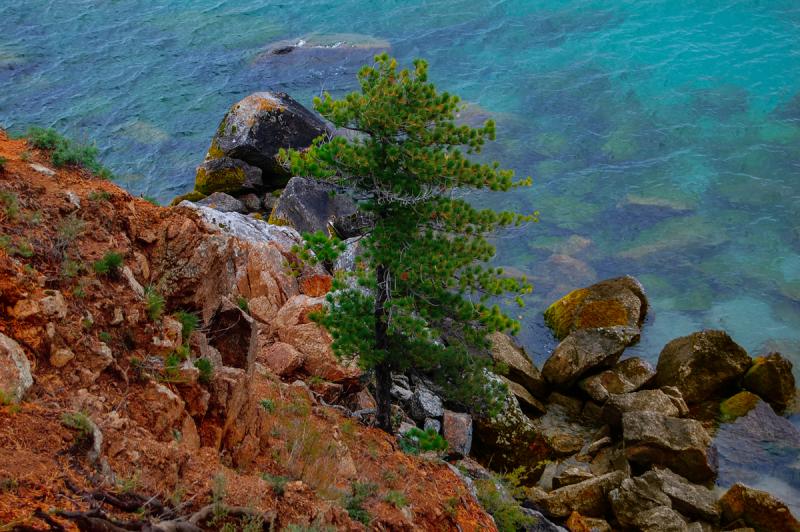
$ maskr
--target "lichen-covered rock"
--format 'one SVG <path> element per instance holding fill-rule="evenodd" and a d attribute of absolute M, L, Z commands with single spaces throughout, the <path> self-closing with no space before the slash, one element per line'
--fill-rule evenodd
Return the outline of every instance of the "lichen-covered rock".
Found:
<path fill-rule="evenodd" d="M 533 395 L 542 399 L 547 397 L 548 387 L 539 370 L 533 363 L 523 348 L 515 344 L 511 337 L 497 331 L 489 337 L 491 344 L 490 353 L 494 361 L 504 364 L 508 368 L 507 379 L 520 384 Z"/>
<path fill-rule="evenodd" d="M 720 517 L 720 511 L 716 497 L 713 491 L 703 486 L 691 483 L 686 479 L 668 469 L 656 468 L 645 473 L 642 477 L 656 482 L 661 491 L 668 496 L 672 503 L 672 507 L 686 517 L 699 519 L 718 524 Z"/>
<path fill-rule="evenodd" d="M 751 365 L 751 360 L 746 351 L 732 340 L 724 331 L 706 330 L 673 340 L 664 347 L 659 356 L 656 371 L 655 383 L 659 386 L 673 386 L 680 390 L 685 401 L 690 404 L 699 402 L 723 394 L 736 385 Z"/>
<path fill-rule="evenodd" d="M 17 402 L 21 400 L 33 383 L 31 372 L 30 364 L 24 352 L 17 342 L 4 334 L 0 333 L 0 392 L 11 400 Z"/>
<path fill-rule="evenodd" d="M 747 391 L 743 391 L 725 400 L 720 403 L 720 420 L 724 422 L 731 422 L 738 418 L 747 415 L 756 406 L 760 399 L 757 395 Z"/>
<path fill-rule="evenodd" d="M 547 408 L 539 401 L 525 388 L 521 385 L 506 378 L 501 376 L 501 378 L 507 386 L 509 391 L 517 398 L 522 409 L 529 415 L 534 417 L 545 413 Z"/>
<path fill-rule="evenodd" d="M 240 160 L 227 157 L 221 157 L 208 160 L 201 164 L 197 169 L 195 180 L 195 191 L 204 195 L 209 195 L 216 192 L 234 193 L 245 190 L 257 190 L 263 187 L 262 172 L 260 168 L 251 166 Z"/>
<path fill-rule="evenodd" d="M 636 523 L 640 530 L 651 532 L 688 532 L 688 525 L 680 514 L 671 508 L 664 506 L 659 506 L 646 511 L 638 516 Z"/>
<path fill-rule="evenodd" d="M 246 209 L 243 202 L 223 192 L 215 192 L 196 203 L 206 206 L 222 212 L 233 212 L 244 213 Z"/>
<path fill-rule="evenodd" d="M 584 379 L 580 381 L 579 387 L 598 403 L 602 403 L 607 400 L 610 394 L 623 394 L 635 391 L 649 382 L 655 375 L 655 370 L 650 363 L 637 357 L 632 357 L 619 362 L 610 369 Z"/>
<path fill-rule="evenodd" d="M 289 175 L 276 159 L 278 152 L 281 148 L 295 148 L 299 149 L 308 147 L 314 139 L 328 131 L 323 120 L 284 93 L 260 92 L 250 95 L 233 105 L 221 122 L 213 138 L 206 157 L 207 161 L 226 157 L 243 161 L 249 165 L 262 170 L 265 184 L 273 188 L 285 182 Z"/>
<path fill-rule="evenodd" d="M 722 497 L 719 502 L 722 512 L 723 523 L 729 523 L 740 522 L 751 527 L 757 532 L 800 532 L 800 523 L 784 503 L 765 492 L 748 487 L 738 482 L 732 486 Z"/>
<path fill-rule="evenodd" d="M 567 520 L 565 524 L 570 532 L 611 532 L 612 528 L 606 520 L 599 518 L 593 518 L 584 516 L 577 512 L 573 512 Z"/>
<path fill-rule="evenodd" d="M 438 418 L 442 416 L 444 412 L 441 398 L 426 387 L 420 384 L 415 388 L 411 403 L 411 416 L 419 422 L 423 422 L 427 418 Z"/>
<path fill-rule="evenodd" d="M 300 177 L 293 177 L 289 181 L 279 199 L 277 205 L 270 216 L 270 222 L 293 227 L 301 233 L 308 232 L 312 233 L 320 231 L 328 235 L 334 220 L 350 216 L 356 212 L 357 208 L 354 202 L 343 190 L 330 184 L 318 180 Z"/>
<path fill-rule="evenodd" d="M 611 327 L 615 326 L 640 327 L 645 318 L 648 304 L 644 289 L 639 281 L 630 276 L 626 276 L 602 281 L 591 286 L 573 291 L 551 305 L 545 312 L 545 321 L 559 339 L 563 339 L 573 331 L 588 328 Z M 631 342 L 638 340 L 638 336 L 630 339 Z"/>
<path fill-rule="evenodd" d="M 609 500 L 615 516 L 618 522 L 625 527 L 629 527 L 643 530 L 639 524 L 640 516 L 652 508 L 663 507 L 671 507 L 671 502 L 668 496 L 660 490 L 657 479 L 639 477 L 623 479 L 619 487 L 609 492 Z"/>
<path fill-rule="evenodd" d="M 774 352 L 767 355 L 755 358 L 752 366 L 745 375 L 742 381 L 743 387 L 758 395 L 773 406 L 778 411 L 782 411 L 790 404 L 796 394 L 796 386 L 792 363 L 780 354 Z"/>
<path fill-rule="evenodd" d="M 570 333 L 555 349 L 543 366 L 542 374 L 549 383 L 561 387 L 568 387 L 587 373 L 598 368 L 604 368 L 613 365 L 619 358 L 627 345 L 639 336 L 639 329 L 634 327 L 620 326 L 603 328 L 581 329 Z"/>
<path fill-rule="evenodd" d="M 626 446 L 626 457 L 632 462 L 642 465 L 662 465 L 694 482 L 703 482 L 714 479 L 717 473 L 717 461 L 716 450 L 712 445 L 711 437 L 700 422 L 695 420 L 670 417 L 654 412 L 624 412 L 622 420 L 624 441 Z"/>

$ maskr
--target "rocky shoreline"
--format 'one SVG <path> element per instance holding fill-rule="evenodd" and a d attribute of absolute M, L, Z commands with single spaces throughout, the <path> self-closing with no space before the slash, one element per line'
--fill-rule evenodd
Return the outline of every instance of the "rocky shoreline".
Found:
<path fill-rule="evenodd" d="M 55 408 L 86 411 L 102 438 L 94 455 L 80 458 L 86 469 L 138 476 L 150 493 L 165 494 L 181 482 L 182 468 L 207 477 L 193 493 L 208 495 L 212 470 L 228 467 L 232 484 L 270 491 L 253 471 L 287 472 L 279 463 L 287 428 L 268 413 L 288 396 L 298 397 L 314 415 L 317 430 L 337 435 L 317 466 L 333 481 L 320 483 L 316 471 L 291 468 L 293 500 L 276 493 L 259 504 L 284 525 L 300 518 L 345 529 L 360 529 L 348 514 L 317 493 L 321 485 L 342 487 L 368 470 L 370 483 L 395 486 L 373 469 L 387 463 L 414 469 L 413 513 L 372 500 L 373 528 L 481 530 L 493 526 L 478 501 L 500 522 L 498 507 L 490 508 L 485 488 L 488 482 L 505 512 L 510 506 L 525 517 L 525 530 L 800 530 L 791 508 L 769 493 L 751 486 L 776 454 L 788 459 L 777 476 L 797 489 L 800 431 L 781 414 L 798 408 L 791 362 L 776 352 L 753 358 L 723 331 L 700 331 L 667 343 L 654 366 L 641 358 L 624 358 L 624 350 L 638 341 L 649 306 L 643 284 L 629 275 L 578 288 L 551 304 L 544 317 L 560 342 L 540 370 L 510 336 L 495 334 L 487 354 L 507 370 L 491 377 L 505 383 L 509 391 L 500 414 L 488 419 L 446 401 L 425 374 L 393 375 L 393 394 L 399 438 L 415 427 L 441 433 L 450 445 L 444 462 L 435 455 L 413 460 L 397 450 L 397 441 L 368 427 L 374 406 L 369 383 L 355 365 L 334 360 L 327 333 L 309 320 L 307 314 L 321 307 L 335 275 L 358 264 L 358 236 L 370 222 L 335 187 L 286 173 L 277 156 L 280 148 L 304 148 L 319 134 L 339 134 L 286 94 L 256 93 L 235 104 L 222 120 L 196 177 L 195 189 L 164 210 L 135 200 L 108 183 L 86 183 L 87 178 L 49 169 L 44 160 L 26 164 L 14 153 L 18 176 L 3 185 L 30 205 L 58 197 L 53 221 L 78 216 L 100 229 L 80 249 L 84 260 L 99 260 L 107 247 L 124 251 L 125 265 L 117 279 L 87 281 L 88 302 L 68 294 L 52 272 L 30 281 L 22 259 L 5 249 L 0 255 L 7 280 L 0 295 L 8 316 L 0 320 L 0 387 L 27 411 L 68 389 L 68 399 Z M 347 250 L 331 268 L 301 264 L 292 248 L 301 241 L 299 232 L 319 230 L 342 237 Z M 171 310 L 188 308 L 201 318 L 200 328 L 185 336 L 180 322 L 169 316 L 149 321 L 145 286 L 156 289 Z M 104 190 L 113 206 L 102 216 L 83 213 L 94 188 Z M 122 417 L 110 404 L 118 404 L 134 373 L 143 379 L 130 384 L 139 403 Z M 164 359 L 185 345 L 189 355 L 177 368 Z M 210 360 L 214 375 L 205 383 L 194 361 Z M 359 441 L 340 433 L 355 419 Z M 35 268 L 52 270 L 51 258 L 35 263 Z M 209 464 L 190 465 L 199 452 Z M 452 512 L 443 510 L 455 496 L 459 501 Z M 514 483 L 497 476 L 514 472 Z M 101 341 L 97 331 L 114 331 Z"/>
<path fill-rule="evenodd" d="M 502 413 L 494 419 L 473 419 L 449 410 L 423 375 L 395 376 L 393 396 L 402 409 L 401 432 L 413 426 L 440 430 L 454 448 L 501 472 L 524 466 L 526 483 L 532 485 L 524 505 L 558 521 L 568 520 L 569 529 L 720 530 L 742 525 L 759 530 L 798 530 L 798 523 L 786 506 L 764 492 L 736 484 L 720 498 L 720 489 L 712 490 L 721 461 L 734 460 L 713 442 L 721 424 L 749 426 L 747 438 L 790 450 L 800 448 L 800 431 L 779 414 L 796 406 L 797 391 L 790 362 L 777 352 L 753 359 L 723 331 L 701 331 L 669 342 L 659 355 L 656 369 L 640 358 L 621 358 L 626 348 L 637 342 L 649 307 L 644 286 L 632 277 L 621 277 L 574 290 L 548 307 L 544 319 L 560 342 L 539 372 L 527 354 L 505 335 L 494 335 L 489 355 L 509 369 L 505 375 L 495 377 L 506 383 L 511 394 Z M 325 231 L 345 239 L 358 233 L 342 231 L 358 210 L 328 186 L 300 177 L 292 177 L 281 196 L 269 190 L 261 204 L 263 215 L 243 204 L 252 195 L 247 186 L 238 190 L 223 184 L 199 203 L 229 209 L 234 203 L 222 194 L 246 192 L 237 211 L 304 231 Z M 229 138 L 233 124 L 262 124 L 238 135 L 249 146 L 275 126 L 284 140 L 288 131 L 322 130 L 325 126 L 314 119 L 301 128 L 293 124 L 307 118 L 287 96 L 258 93 L 233 106 L 220 125 L 203 166 L 198 169 L 198 180 L 209 186 L 204 173 L 210 162 L 236 154 Z M 253 112 L 253 98 L 287 102 L 278 126 L 272 110 Z M 308 141 L 299 133 L 285 147 L 303 147 Z M 263 152 L 271 162 L 277 157 L 277 149 Z M 763 427 L 749 421 L 757 416 Z"/>

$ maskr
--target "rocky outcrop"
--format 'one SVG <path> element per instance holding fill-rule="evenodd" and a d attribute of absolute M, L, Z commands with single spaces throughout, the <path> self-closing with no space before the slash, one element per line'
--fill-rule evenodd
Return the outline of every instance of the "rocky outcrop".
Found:
<path fill-rule="evenodd" d="M 670 469 L 694 482 L 704 482 L 715 479 L 717 472 L 717 462 L 716 449 L 711 446 L 711 438 L 701 423 L 695 420 L 670 417 L 654 412 L 627 412 L 622 415 L 623 434 L 626 447 L 626 456 L 632 462 L 644 465 L 661 465 Z"/>
<path fill-rule="evenodd" d="M 624 472 L 617 471 L 554 490 L 548 493 L 532 491 L 530 502 L 533 506 L 541 509 L 548 515 L 555 517 L 566 518 L 573 512 L 577 512 L 583 515 L 593 517 L 601 517 L 607 514 L 609 509 L 608 494 L 623 482 L 625 476 Z"/>
<path fill-rule="evenodd" d="M 622 422 L 623 413 L 631 412 L 655 412 L 672 417 L 682 417 L 688 413 L 688 409 L 681 399 L 669 396 L 661 390 L 644 390 L 623 394 L 611 394 L 603 408 L 603 419 L 612 426 L 619 427 Z"/>
<path fill-rule="evenodd" d="M 265 186 L 274 188 L 285 183 L 289 176 L 287 172 L 276 158 L 281 148 L 307 148 L 315 138 L 328 132 L 326 124 L 316 115 L 284 93 L 259 92 L 250 95 L 233 105 L 221 122 L 213 138 L 206 159 L 206 163 L 223 157 L 241 161 L 262 171 L 262 178 Z"/>
<path fill-rule="evenodd" d="M 313 233 L 319 231 L 330 235 L 335 221 L 347 218 L 356 213 L 357 207 L 351 198 L 342 189 L 318 180 L 300 177 L 293 177 L 287 184 L 270 216 L 271 223 L 291 226 L 301 233 L 308 232 Z"/>
<path fill-rule="evenodd" d="M 581 329 L 571 333 L 559 344 L 545 363 L 543 367 L 542 374 L 549 383 L 561 387 L 569 387 L 587 373 L 593 370 L 612 366 L 619 358 L 626 347 L 640 335 L 637 327 L 617 326 L 612 327 Z"/>
<path fill-rule="evenodd" d="M 724 331 L 706 330 L 673 340 L 666 345 L 660 353 L 656 370 L 655 383 L 659 386 L 673 386 L 680 390 L 687 403 L 695 403 L 723 394 L 735 386 L 751 365 L 751 360 L 746 351 L 732 340 Z"/>
<path fill-rule="evenodd" d="M 197 202 L 200 205 L 209 207 L 221 212 L 237 212 L 242 213 L 247 211 L 243 202 L 223 192 L 214 192 L 207 197 Z"/>
<path fill-rule="evenodd" d="M 195 192 L 204 195 L 210 195 L 214 193 L 236 193 L 244 191 L 259 190 L 263 187 L 262 170 L 248 164 L 241 160 L 223 156 L 207 160 L 198 167 L 195 180 Z M 223 206 L 230 202 L 219 201 L 219 205 Z"/>
<path fill-rule="evenodd" d="M 737 482 L 722 497 L 719 502 L 722 512 L 723 523 L 738 526 L 749 526 L 757 532 L 796 532 L 800 530 L 800 523 L 785 504 L 765 492 L 753 489 Z"/>
<path fill-rule="evenodd" d="M 784 410 L 794 398 L 797 391 L 793 371 L 793 364 L 779 353 L 770 353 L 767 355 L 755 358 L 752 366 L 743 377 L 742 384 L 744 388 L 756 394 L 769 403 L 778 411 Z"/>
<path fill-rule="evenodd" d="M 574 290 L 551 305 L 545 312 L 545 321 L 559 340 L 568 336 L 571 332 L 582 329 L 621 326 L 639 328 L 645 319 L 648 304 L 644 289 L 639 281 L 632 277 L 626 276 L 603 281 L 586 288 Z M 629 338 L 630 342 L 635 341 L 639 336 Z"/>

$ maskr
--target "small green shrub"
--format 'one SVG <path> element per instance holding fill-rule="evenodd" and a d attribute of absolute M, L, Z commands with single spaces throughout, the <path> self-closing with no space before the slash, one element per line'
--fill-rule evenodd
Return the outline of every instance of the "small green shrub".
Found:
<path fill-rule="evenodd" d="M 0 173 L 4 172 L 5 170 L 5 164 L 7 163 L 7 159 L 1 156 L 0 157 Z"/>
<path fill-rule="evenodd" d="M 80 262 L 67 259 L 62 264 L 61 275 L 65 278 L 72 278 L 76 276 L 84 269 L 84 265 Z"/>
<path fill-rule="evenodd" d="M 98 191 L 92 191 L 88 196 L 89 201 L 106 201 L 110 200 L 112 196 L 109 192 L 102 190 Z"/>
<path fill-rule="evenodd" d="M 98 151 L 97 147 L 78 144 L 63 137 L 54 130 L 37 127 L 32 127 L 28 132 L 29 143 L 38 149 L 51 150 L 51 161 L 56 167 L 71 166 L 81 166 L 88 169 L 100 177 L 106 179 L 113 177 L 110 171 L 102 166 L 97 159 Z"/>
<path fill-rule="evenodd" d="M 409 504 L 405 495 L 402 491 L 392 490 L 387 493 L 384 498 L 385 501 L 399 509 L 406 507 Z"/>
<path fill-rule="evenodd" d="M 261 476 L 265 481 L 269 483 L 272 489 L 276 496 L 282 496 L 284 493 L 286 484 L 290 481 L 289 477 L 272 475 L 268 473 L 263 473 Z"/>
<path fill-rule="evenodd" d="M 91 421 L 85 413 L 81 412 L 64 413 L 61 420 L 63 425 L 78 432 L 77 442 L 86 442 L 91 438 L 93 431 Z"/>
<path fill-rule="evenodd" d="M 276 406 L 274 400 L 270 399 L 262 399 L 259 403 L 262 408 L 269 413 L 271 413 L 275 411 Z"/>
<path fill-rule="evenodd" d="M 534 518 L 524 513 L 519 503 L 509 495 L 505 495 L 498 489 L 497 480 L 491 479 L 476 479 L 475 484 L 479 501 L 486 511 L 493 517 L 500 532 L 517 532 L 535 524 Z"/>
<path fill-rule="evenodd" d="M 403 434 L 399 441 L 400 446 L 403 451 L 410 454 L 416 454 L 429 451 L 442 452 L 446 450 L 448 445 L 445 439 L 433 429 L 429 429 L 425 431 L 415 427 Z"/>
<path fill-rule="evenodd" d="M 123 263 L 123 257 L 120 253 L 109 251 L 103 257 L 103 258 L 93 263 L 93 268 L 96 274 L 103 275 L 114 277 L 118 275 Z"/>
<path fill-rule="evenodd" d="M 367 510 L 363 508 L 363 504 L 374 494 L 377 488 L 375 484 L 369 483 L 355 482 L 352 486 L 351 493 L 345 499 L 344 506 L 351 518 L 360 522 L 366 525 L 371 521 L 371 516 Z"/>
<path fill-rule="evenodd" d="M 245 297 L 241 296 L 240 295 L 237 299 L 237 305 L 240 309 L 246 313 L 249 313 L 249 306 L 248 301 Z"/>
<path fill-rule="evenodd" d="M 23 162 L 29 162 L 31 159 L 31 155 L 30 151 L 26 150 L 21 153 L 20 157 Z"/>
<path fill-rule="evenodd" d="M 10 220 L 14 221 L 19 213 L 19 205 L 17 196 L 14 193 L 6 191 L 0 191 L 0 202 L 4 207 L 5 212 L 5 216 Z"/>
<path fill-rule="evenodd" d="M 204 358 L 199 358 L 194 362 L 194 366 L 199 370 L 199 381 L 205 384 L 209 383 L 213 374 L 213 365 L 208 359 Z"/>
<path fill-rule="evenodd" d="M 98 339 L 102 342 L 107 344 L 111 342 L 113 339 L 112 335 L 109 332 L 105 331 L 101 331 L 98 335 Z"/>
<path fill-rule="evenodd" d="M 173 316 L 182 326 L 182 335 L 185 340 L 188 339 L 193 331 L 197 330 L 199 323 L 199 317 L 195 314 L 181 310 L 175 313 Z"/>
<path fill-rule="evenodd" d="M 6 406 L 10 405 L 14 402 L 14 398 L 11 393 L 9 393 L 4 390 L 0 389 L 0 406 Z"/>
<path fill-rule="evenodd" d="M 161 317 L 163 313 L 165 302 L 164 298 L 158 293 L 152 285 L 145 288 L 145 304 L 148 316 L 153 321 L 158 321 Z"/>

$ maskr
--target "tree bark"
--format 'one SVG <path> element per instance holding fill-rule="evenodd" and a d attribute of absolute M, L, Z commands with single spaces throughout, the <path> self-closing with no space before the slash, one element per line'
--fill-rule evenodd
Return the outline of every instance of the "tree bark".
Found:
<path fill-rule="evenodd" d="M 388 339 L 388 326 L 385 305 L 389 297 L 389 271 L 385 266 L 379 265 L 376 270 L 377 284 L 377 290 L 375 302 L 375 349 L 384 353 L 388 353 L 389 344 Z M 380 428 L 389 433 L 393 434 L 393 428 L 391 422 L 391 398 L 390 394 L 391 384 L 391 366 L 385 359 L 375 366 L 376 401 L 377 405 L 376 412 L 377 423 Z"/>

